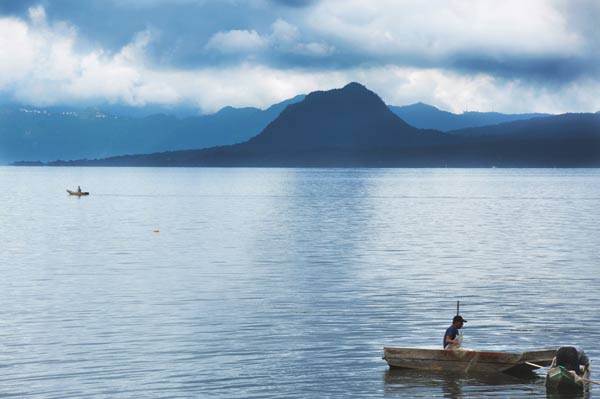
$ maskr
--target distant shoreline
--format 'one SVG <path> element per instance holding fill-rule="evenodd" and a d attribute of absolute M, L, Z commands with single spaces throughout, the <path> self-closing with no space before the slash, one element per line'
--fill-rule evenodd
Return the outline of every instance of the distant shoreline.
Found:
<path fill-rule="evenodd" d="M 173 168 L 185 168 L 234 169 L 238 168 L 257 169 L 600 169 L 600 165 L 596 166 L 538 166 L 534 165 L 508 166 L 456 166 L 452 165 L 444 166 L 419 166 L 415 165 L 409 166 L 388 166 L 382 165 L 378 166 L 360 165 L 331 166 L 319 165 L 233 165 L 226 166 L 220 165 L 202 165 L 198 166 L 180 165 L 65 165 L 50 165 L 45 163 L 27 162 L 6 164 L 0 166 L 11 167 L 62 168 L 60 167 L 75 168 Z"/>

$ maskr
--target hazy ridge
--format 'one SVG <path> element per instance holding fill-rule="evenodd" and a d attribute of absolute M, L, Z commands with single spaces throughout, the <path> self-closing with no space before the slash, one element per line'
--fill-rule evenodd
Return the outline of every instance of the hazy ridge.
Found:
<path fill-rule="evenodd" d="M 378 95 L 357 83 L 351 83 L 341 89 L 310 93 L 302 101 L 290 104 L 261 133 L 242 143 L 205 149 L 162 152 L 139 155 L 121 156 L 92 160 L 59 161 L 48 163 L 52 165 L 136 166 L 258 166 L 421 167 L 596 167 L 600 166 L 600 114 L 567 114 L 514 121 L 496 125 L 443 132 L 430 129 L 419 129 L 408 124 L 389 109 Z"/>

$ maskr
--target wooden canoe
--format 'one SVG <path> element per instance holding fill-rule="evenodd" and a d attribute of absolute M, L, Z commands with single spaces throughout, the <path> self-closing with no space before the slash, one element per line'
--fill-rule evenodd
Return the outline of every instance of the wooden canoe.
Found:
<path fill-rule="evenodd" d="M 589 388 L 589 384 L 584 380 L 589 380 L 590 371 L 588 367 L 581 377 L 574 372 L 568 370 L 560 365 L 555 367 L 551 367 L 547 372 L 545 384 L 548 392 L 568 393 L 575 392 L 583 392 L 585 388 Z"/>
<path fill-rule="evenodd" d="M 89 195 L 89 192 L 81 192 L 77 191 L 65 190 L 67 191 L 69 195 L 78 196 L 85 196 Z"/>
<path fill-rule="evenodd" d="M 445 371 L 490 373 L 528 374 L 537 369 L 536 365 L 545 366 L 550 365 L 556 353 L 556 349 L 546 350 L 538 350 L 519 353 L 463 350 L 449 350 L 384 347 L 384 357 L 390 367 L 397 368 Z"/>

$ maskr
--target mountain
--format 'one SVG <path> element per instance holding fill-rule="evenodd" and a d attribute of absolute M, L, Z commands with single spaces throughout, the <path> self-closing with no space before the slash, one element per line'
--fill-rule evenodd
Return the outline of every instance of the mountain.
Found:
<path fill-rule="evenodd" d="M 452 136 L 458 138 L 454 154 L 456 158 L 468 159 L 472 162 L 495 166 L 526 167 L 600 167 L 600 114 L 582 113 L 578 114 L 567 114 L 537 118 L 484 127 L 464 129 L 448 132 Z"/>
<path fill-rule="evenodd" d="M 57 159 L 103 158 L 123 154 L 139 154 L 178 150 L 206 148 L 243 142 L 257 135 L 289 105 L 300 102 L 305 96 L 298 96 L 265 109 L 225 107 L 213 115 L 181 117 L 177 115 L 189 115 L 193 110 L 184 107 L 170 108 L 149 105 L 139 109 L 107 104 L 100 108 L 72 108 L 55 106 L 42 109 L 15 104 L 6 104 L 0 108 L 0 163 L 7 163 L 19 160 L 34 160 L 49 161 Z M 459 115 L 453 114 L 422 103 L 401 107 L 389 106 L 390 110 L 410 124 L 419 128 L 435 128 L 444 131 L 517 119 L 526 119 L 544 114 L 506 115 L 502 114 L 470 112 Z M 176 112 L 176 115 L 162 113 L 147 115 L 154 111 Z M 339 120 L 334 123 L 340 129 Z M 317 91 L 312 97 L 321 95 Z M 337 143 L 346 142 L 335 139 Z"/>
<path fill-rule="evenodd" d="M 105 114 L 119 117 L 142 118 L 153 115 L 160 114 L 171 115 L 180 118 L 192 117 L 200 115 L 198 108 L 191 105 L 165 105 L 157 104 L 135 105 L 137 106 L 130 105 L 107 103 L 83 103 L 76 105 L 49 105 L 42 108 L 33 106 L 29 104 L 10 101 L 4 101 L 0 97 L 0 108 L 5 109 L 13 108 L 14 109 L 35 109 L 52 114 L 71 113 L 79 113 L 100 112 Z"/>
<path fill-rule="evenodd" d="M 434 129 L 442 131 L 447 131 L 465 128 L 500 124 L 518 120 L 523 120 L 546 116 L 550 114 L 533 113 L 523 114 L 505 114 L 493 112 L 465 112 L 461 114 L 456 114 L 441 110 L 433 106 L 422 103 L 411 104 L 413 105 L 401 106 L 390 106 L 390 110 L 408 123 L 416 127 L 428 129 Z"/>
<path fill-rule="evenodd" d="M 7 106 L 0 108 L 0 163 L 12 162 L 16 160 L 37 160 L 46 161 L 60 159 L 98 158 L 121 154 L 131 154 L 194 148 L 203 148 L 242 142 L 256 135 L 288 105 L 302 100 L 304 96 L 297 96 L 292 99 L 276 104 L 265 110 L 254 108 L 235 108 L 227 107 L 212 115 L 181 118 L 163 114 L 158 114 L 142 117 L 124 117 L 111 114 L 92 108 L 82 110 L 54 107 L 47 109 Z"/>
<path fill-rule="evenodd" d="M 415 162 L 416 157 L 422 162 L 433 165 L 437 163 L 438 151 L 445 145 L 458 139 L 438 131 L 417 129 L 409 125 L 393 113 L 377 95 L 358 83 L 350 83 L 341 89 L 313 92 L 306 96 L 304 100 L 290 105 L 256 137 L 240 144 L 201 150 L 179 151 L 136 156 L 113 157 L 103 160 L 70 162 L 65 164 L 86 165 L 153 165 L 176 166 L 329 166 L 399 164 Z"/>
<path fill-rule="evenodd" d="M 534 118 L 495 125 L 443 132 L 416 128 L 408 124 L 391 111 L 377 95 L 358 83 L 349 83 L 345 88 L 311 93 L 301 101 L 289 105 L 256 136 L 242 143 L 197 150 L 174 151 L 91 160 L 57 161 L 49 165 L 128 166 L 280 166 L 303 167 L 488 167 L 600 167 L 600 114 L 568 114 Z M 234 111 L 224 108 L 223 114 Z"/>
<path fill-rule="evenodd" d="M 287 152 L 310 151 L 328 148 L 363 152 L 366 151 L 422 145 L 438 140 L 444 140 L 446 136 L 440 132 L 421 130 L 411 126 L 391 112 L 379 96 L 358 83 L 350 83 L 341 89 L 313 92 L 300 102 L 289 106 L 257 136 L 249 140 L 244 146 L 255 150 Z"/>

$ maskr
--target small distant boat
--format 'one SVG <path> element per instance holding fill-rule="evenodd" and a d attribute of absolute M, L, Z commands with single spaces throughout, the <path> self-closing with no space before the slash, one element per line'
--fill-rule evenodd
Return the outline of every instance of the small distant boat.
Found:
<path fill-rule="evenodd" d="M 89 192 L 73 191 L 67 189 L 66 191 L 67 191 L 69 195 L 78 196 L 85 196 L 89 195 Z"/>
<path fill-rule="evenodd" d="M 515 375 L 526 375 L 537 369 L 537 365 L 550 366 L 557 350 L 537 350 L 519 353 L 463 350 L 448 350 L 384 347 L 384 357 L 390 367 L 410 369 L 445 371 L 488 373 L 505 373 Z"/>
<path fill-rule="evenodd" d="M 571 371 L 562 366 L 550 367 L 546 376 L 546 387 L 549 392 L 567 393 L 576 392 L 583 392 L 585 388 L 589 388 L 589 381 L 590 371 L 588 367 L 580 376 L 575 371 Z"/>

